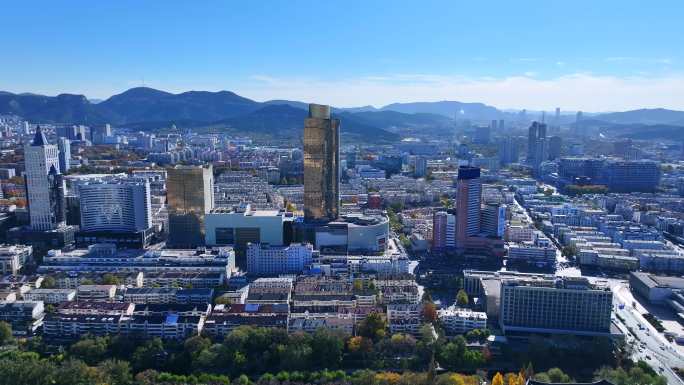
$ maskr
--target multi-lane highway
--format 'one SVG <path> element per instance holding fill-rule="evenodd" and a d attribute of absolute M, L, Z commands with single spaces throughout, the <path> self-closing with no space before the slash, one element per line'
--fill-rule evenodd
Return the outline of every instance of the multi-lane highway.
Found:
<path fill-rule="evenodd" d="M 684 385 L 684 381 L 670 368 L 684 366 L 684 358 L 670 342 L 652 326 L 632 304 L 634 300 L 626 283 L 618 282 L 613 282 L 612 289 L 615 300 L 617 321 L 621 323 L 624 328 L 627 343 L 633 345 L 633 359 L 645 361 L 668 380 L 668 384 Z"/>

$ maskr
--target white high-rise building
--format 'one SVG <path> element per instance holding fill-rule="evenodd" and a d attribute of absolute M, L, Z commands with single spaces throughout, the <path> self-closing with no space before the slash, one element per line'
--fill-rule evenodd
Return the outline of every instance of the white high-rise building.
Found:
<path fill-rule="evenodd" d="M 49 144 L 41 128 L 37 127 L 34 139 L 26 145 L 24 151 L 26 174 L 26 186 L 31 228 L 35 230 L 51 230 L 65 225 L 64 200 L 64 182 L 60 173 L 59 156 L 59 151 L 56 145 Z"/>
<path fill-rule="evenodd" d="M 97 231 L 139 232 L 152 227 L 151 201 L 150 186 L 148 180 L 141 178 L 127 178 L 115 180 L 104 180 L 84 184 L 79 187 L 81 219 L 80 231 Z"/>
<path fill-rule="evenodd" d="M 298 274 L 311 264 L 314 250 L 312 244 L 293 244 L 283 247 L 272 247 L 265 244 L 255 244 L 251 243 L 247 245 L 247 270 L 249 274 L 254 275 Z"/>

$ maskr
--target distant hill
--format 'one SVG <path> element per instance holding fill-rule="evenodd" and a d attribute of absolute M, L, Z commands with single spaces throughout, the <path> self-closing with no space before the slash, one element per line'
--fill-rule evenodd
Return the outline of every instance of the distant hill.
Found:
<path fill-rule="evenodd" d="M 193 120 L 210 122 L 244 114 L 255 110 L 261 107 L 259 103 L 228 91 L 213 92 L 201 91 L 191 91 L 178 94 L 173 94 L 145 87 L 138 87 L 123 92 L 95 105 L 96 109 L 116 117 L 116 124 L 123 124 L 132 122 L 155 121 Z"/>
<path fill-rule="evenodd" d="M 295 135 L 302 129 L 304 119 L 307 115 L 308 104 L 298 101 L 276 100 L 260 103 L 228 91 L 211 92 L 203 91 L 192 91 L 176 94 L 145 87 L 136 87 L 94 104 L 82 95 L 61 94 L 55 97 L 31 94 L 16 94 L 0 91 L 0 114 L 15 114 L 37 123 L 102 124 L 106 123 L 143 130 L 153 130 L 175 124 L 180 127 L 195 127 L 225 125 L 238 131 L 257 132 L 272 136 Z M 384 122 L 382 117 L 358 117 L 344 109 L 333 109 L 335 115 L 342 117 L 342 134 L 372 141 L 385 141 L 398 140 L 399 136 L 381 129 L 387 126 L 406 124 L 413 125 L 417 121 L 430 122 L 424 117 L 403 114 L 393 115 L 391 121 Z"/>
<path fill-rule="evenodd" d="M 411 114 L 420 113 L 425 113 L 436 114 L 451 118 L 458 118 L 478 120 L 486 120 L 503 118 L 505 114 L 494 107 L 486 105 L 482 103 L 464 103 L 456 101 L 440 101 L 436 102 L 393 103 L 381 108 L 381 110 L 388 110 Z"/>
<path fill-rule="evenodd" d="M 261 104 L 268 105 L 287 105 L 292 107 L 301 109 L 307 111 L 308 111 L 308 103 L 303 102 L 299 101 L 281 100 L 270 100 L 265 102 Z"/>
<path fill-rule="evenodd" d="M 594 119 L 607 122 L 621 124 L 669 124 L 684 125 L 684 111 L 671 110 L 660 108 L 654 109 L 642 109 L 620 112 L 601 114 L 594 116 Z"/>
<path fill-rule="evenodd" d="M 376 126 L 382 128 L 407 126 L 411 127 L 432 126 L 453 126 L 453 120 L 442 115 L 426 113 L 416 113 L 410 114 L 387 110 L 379 111 L 343 112 L 338 113 L 343 117 L 352 117 L 370 125 Z"/>
<path fill-rule="evenodd" d="M 272 100 L 262 103 L 241 96 L 229 91 L 210 92 L 206 91 L 192 91 L 176 94 L 145 87 L 136 87 L 102 101 L 89 101 L 84 95 L 64 94 L 49 96 L 26 93 L 18 94 L 0 91 L 0 114 L 15 114 L 35 123 L 99 124 L 110 123 L 115 126 L 147 130 L 154 130 L 175 124 L 179 127 L 229 127 L 234 131 L 247 133 L 256 132 L 277 137 L 300 135 L 304 119 L 307 115 L 308 104 L 300 101 L 282 100 Z M 465 103 L 454 101 L 395 103 L 378 109 L 371 106 L 348 108 L 333 108 L 333 114 L 342 119 L 342 134 L 360 139 L 378 142 L 398 140 L 397 132 L 404 136 L 419 134 L 440 135 L 453 129 L 453 119 L 468 119 L 481 122 L 493 119 L 518 119 L 518 113 L 502 111 L 482 103 Z M 631 111 L 593 115 L 581 124 L 625 136 L 651 135 L 655 137 L 684 136 L 684 112 L 662 109 L 643 109 Z"/>
<path fill-rule="evenodd" d="M 270 104 L 250 113 L 220 121 L 215 123 L 224 123 L 248 132 L 263 133 L 271 133 L 274 127 L 278 127 L 277 136 L 284 136 L 301 135 L 304 119 L 309 115 L 306 110 L 287 104 Z M 400 139 L 398 135 L 383 130 L 377 126 L 367 124 L 351 114 L 338 115 L 333 113 L 333 116 L 341 119 L 341 135 L 353 136 L 362 139 L 366 139 L 370 141 L 395 141 Z"/>
<path fill-rule="evenodd" d="M 83 95 L 61 94 L 53 97 L 33 94 L 16 94 L 5 92 L 0 92 L 0 114 L 12 114 L 24 117 L 32 121 L 41 122 L 90 122 L 97 123 L 102 122 L 104 118 L 96 108 Z"/>
<path fill-rule="evenodd" d="M 677 125 L 659 124 L 650 125 L 642 124 L 629 124 L 619 125 L 615 124 L 607 128 L 610 132 L 617 136 L 641 140 L 666 139 L 680 141 L 684 140 L 684 126 Z"/>

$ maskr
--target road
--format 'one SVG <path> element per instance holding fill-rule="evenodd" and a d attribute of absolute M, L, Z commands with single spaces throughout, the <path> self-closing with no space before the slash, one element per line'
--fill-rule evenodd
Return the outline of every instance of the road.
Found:
<path fill-rule="evenodd" d="M 625 327 L 625 331 L 630 330 L 636 336 L 635 340 L 630 334 L 626 333 L 626 342 L 634 345 L 633 360 L 642 360 L 648 363 L 657 371 L 668 379 L 668 384 L 675 384 L 684 385 L 684 381 L 670 368 L 684 366 L 684 358 L 670 342 L 652 326 L 632 304 L 634 300 L 626 283 L 618 283 L 612 286 L 615 301 L 617 320 Z"/>

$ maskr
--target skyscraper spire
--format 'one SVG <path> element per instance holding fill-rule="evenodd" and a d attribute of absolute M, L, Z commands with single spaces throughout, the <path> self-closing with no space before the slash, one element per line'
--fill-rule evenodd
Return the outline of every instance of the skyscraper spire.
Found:
<path fill-rule="evenodd" d="M 31 144 L 33 146 L 43 146 L 47 144 L 48 144 L 48 142 L 40 126 L 37 126 L 36 130 L 35 135 Z"/>

